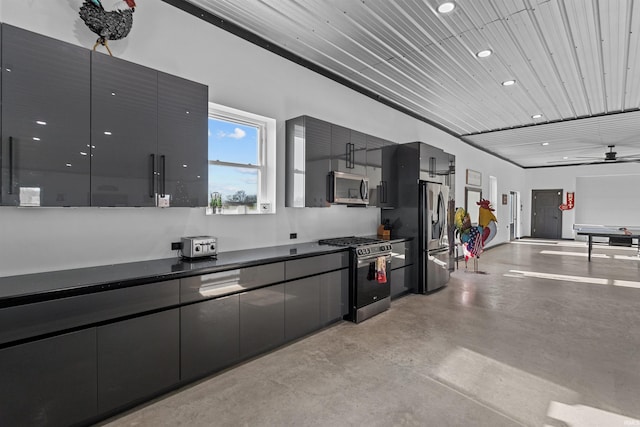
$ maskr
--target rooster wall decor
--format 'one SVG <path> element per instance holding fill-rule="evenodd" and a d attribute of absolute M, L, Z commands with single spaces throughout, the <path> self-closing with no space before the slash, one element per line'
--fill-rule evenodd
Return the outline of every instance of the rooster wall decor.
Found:
<path fill-rule="evenodd" d="M 107 43 L 108 40 L 118 40 L 127 36 L 131 29 L 133 22 L 133 13 L 136 7 L 135 0 L 124 0 L 128 8 L 122 10 L 117 8 L 112 11 L 106 11 L 103 6 L 100 0 L 85 0 L 80 8 L 79 13 L 80 17 L 91 31 L 99 35 L 98 39 L 93 47 L 93 51 L 100 45 L 104 46 L 112 57 L 112 53 Z"/>

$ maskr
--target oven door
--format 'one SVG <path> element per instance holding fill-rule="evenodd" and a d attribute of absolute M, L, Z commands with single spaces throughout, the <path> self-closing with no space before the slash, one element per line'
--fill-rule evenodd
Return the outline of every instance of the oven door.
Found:
<path fill-rule="evenodd" d="M 379 283 L 376 272 L 376 261 L 378 257 L 362 258 L 357 259 L 355 294 L 355 305 L 358 309 L 368 305 L 385 299 L 390 297 L 390 271 L 391 255 L 384 256 L 386 269 L 386 283 Z"/>

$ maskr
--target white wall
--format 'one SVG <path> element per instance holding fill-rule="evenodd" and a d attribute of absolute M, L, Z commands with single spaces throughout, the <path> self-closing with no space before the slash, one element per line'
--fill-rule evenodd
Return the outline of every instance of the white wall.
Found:
<path fill-rule="evenodd" d="M 575 220 L 577 224 L 591 224 L 627 226 L 640 229 L 640 199 L 638 195 L 640 191 L 640 174 L 630 175 L 585 176 L 576 178 L 576 191 L 580 196 L 581 203 L 576 206 Z"/>
<path fill-rule="evenodd" d="M 109 43 L 115 56 L 209 85 L 210 101 L 277 119 L 277 214 L 261 216 L 204 216 L 204 209 L 100 208 L 0 208 L 0 276 L 95 265 L 173 257 L 169 244 L 184 235 L 207 234 L 219 236 L 220 251 L 225 251 L 290 243 L 289 232 L 298 232 L 298 241 L 314 241 L 321 237 L 374 234 L 379 220 L 379 211 L 375 209 L 353 209 L 335 206 L 327 209 L 302 209 L 284 208 L 284 123 L 286 119 L 306 114 L 397 142 L 424 141 L 457 156 L 456 198 L 460 207 L 464 202 L 465 172 L 467 168 L 483 172 L 483 194 L 488 194 L 488 174 L 498 177 L 498 194 L 508 194 L 511 189 L 526 195 L 523 170 L 469 146 L 449 135 L 236 37 L 160 1 L 139 1 L 132 31 L 126 39 Z M 0 4 L 0 21 L 91 49 L 96 38 L 78 17 L 79 0 L 59 1 L 5 1 Z M 508 240 L 507 206 L 496 206 L 500 229 L 493 244 Z M 107 9 L 116 1 L 102 0 Z"/>
<path fill-rule="evenodd" d="M 563 211 L 562 238 L 574 239 L 573 224 L 581 222 L 576 219 L 576 210 L 581 209 L 581 195 L 577 190 L 576 182 L 579 177 L 593 177 L 638 174 L 640 167 L 637 163 L 618 163 L 614 164 L 600 164 L 566 167 L 555 167 L 549 168 L 527 169 L 525 174 L 526 178 L 525 187 L 529 190 L 521 195 L 524 207 L 523 214 L 523 235 L 530 235 L 531 225 L 531 190 L 554 189 L 564 189 L 563 203 L 566 203 L 566 192 L 575 192 L 575 209 Z M 610 206 L 601 206 L 601 209 L 608 211 L 610 220 L 616 225 L 616 221 L 625 225 L 629 212 L 617 211 Z"/>

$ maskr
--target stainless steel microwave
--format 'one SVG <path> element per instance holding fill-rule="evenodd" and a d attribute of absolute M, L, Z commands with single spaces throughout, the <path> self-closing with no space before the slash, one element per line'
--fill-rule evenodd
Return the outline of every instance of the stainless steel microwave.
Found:
<path fill-rule="evenodd" d="M 331 203 L 354 205 L 368 205 L 369 201 L 369 183 L 368 178 L 364 176 L 341 172 L 333 171 L 328 174 L 327 191 L 327 201 Z"/>

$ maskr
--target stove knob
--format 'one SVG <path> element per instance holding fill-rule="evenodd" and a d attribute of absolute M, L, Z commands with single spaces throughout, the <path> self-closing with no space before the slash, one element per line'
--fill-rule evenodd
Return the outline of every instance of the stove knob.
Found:
<path fill-rule="evenodd" d="M 201 251 L 201 247 L 198 245 L 199 246 L 195 246 L 195 252 L 197 252 Z"/>
<path fill-rule="evenodd" d="M 210 247 L 209 247 L 211 251 L 215 251 L 215 245 L 213 244 L 211 244 Z"/>

